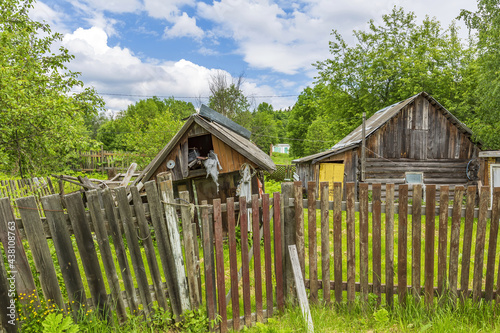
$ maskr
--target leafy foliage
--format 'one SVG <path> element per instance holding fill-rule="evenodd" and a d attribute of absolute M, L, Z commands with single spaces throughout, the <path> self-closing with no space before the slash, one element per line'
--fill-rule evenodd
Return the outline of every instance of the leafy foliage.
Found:
<path fill-rule="evenodd" d="M 487 148 L 494 149 L 500 149 L 500 124 L 498 120 L 500 116 L 500 79 L 499 75 L 500 71 L 500 1 L 496 0 L 478 0 L 478 10 L 473 12 L 462 10 L 460 18 L 464 20 L 469 29 L 474 32 L 477 39 L 477 59 L 473 68 L 477 83 L 473 92 L 473 100 L 478 106 L 468 114 L 472 128 L 475 132 L 482 140 Z"/>
<path fill-rule="evenodd" d="M 116 118 L 105 123 L 101 126 L 97 132 L 97 137 L 104 145 L 105 149 L 110 150 L 120 150 L 141 152 L 141 153 L 154 156 L 165 146 L 176 133 L 184 123 L 183 119 L 195 112 L 194 107 L 192 104 L 170 98 L 161 100 L 155 97 L 139 101 L 118 114 Z"/>
<path fill-rule="evenodd" d="M 61 314 L 51 313 L 45 319 L 42 324 L 43 328 L 43 333 L 75 333 L 79 331 L 78 325 L 74 323 L 71 317 L 65 317 Z"/>
<path fill-rule="evenodd" d="M 331 58 L 315 63 L 318 73 L 314 86 L 303 91 L 293 109 L 288 126 L 288 133 L 290 137 L 304 140 L 291 141 L 291 153 L 295 156 L 302 156 L 318 152 L 330 147 L 341 139 L 361 123 L 363 111 L 369 117 L 379 110 L 423 91 L 428 92 L 449 110 L 462 120 L 467 120 L 473 102 L 469 92 L 475 84 L 474 71 L 474 49 L 465 47 L 458 37 L 456 24 L 451 24 L 447 29 L 443 29 L 438 21 L 427 17 L 421 24 L 417 24 L 415 15 L 411 12 L 407 13 L 401 8 L 394 7 L 391 13 L 383 16 L 383 22 L 379 26 L 371 19 L 367 31 L 354 31 L 355 45 L 350 46 L 337 31 L 333 30 L 330 45 Z"/>
<path fill-rule="evenodd" d="M 49 169 L 58 169 L 65 165 L 65 156 L 73 149 L 84 149 L 92 144 L 85 126 L 85 117 L 92 117 L 103 104 L 93 89 L 84 89 L 82 93 L 70 95 L 73 89 L 82 89 L 83 83 L 78 80 L 78 73 L 68 71 L 65 64 L 74 59 L 63 46 L 56 52 L 53 46 L 62 39 L 62 35 L 52 32 L 47 24 L 34 21 L 28 17 L 28 12 L 33 6 L 35 0 L 5 0 L 0 3 L 0 42 L 2 46 L 0 51 L 0 166 L 6 171 L 16 171 L 23 175 Z"/>

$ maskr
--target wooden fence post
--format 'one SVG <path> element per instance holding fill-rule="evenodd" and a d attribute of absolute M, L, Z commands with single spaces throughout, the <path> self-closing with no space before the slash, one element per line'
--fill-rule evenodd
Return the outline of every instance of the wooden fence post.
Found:
<path fill-rule="evenodd" d="M 492 212 L 490 226 L 490 234 L 488 250 L 487 263 L 486 277 L 485 286 L 485 301 L 491 301 L 493 296 L 494 272 L 498 233 L 499 223 L 500 203 L 499 196 L 500 192 L 500 188 L 493 188 L 493 200 L 491 208 Z"/>
<path fill-rule="evenodd" d="M 198 274 L 196 262 L 197 261 L 194 247 L 195 245 L 194 238 L 196 238 L 196 234 L 193 234 L 192 219 L 194 216 L 194 207 L 189 207 L 189 192 L 183 191 L 179 193 L 179 195 L 182 202 L 181 211 L 183 235 L 183 240 L 185 252 L 188 283 L 191 305 L 193 309 L 198 309 L 201 299 L 201 297 L 198 292 L 198 283 L 197 278 Z"/>
<path fill-rule="evenodd" d="M 305 256 L 304 233 L 304 216 L 303 207 L 302 182 L 298 181 L 294 183 L 294 191 L 295 207 L 296 229 L 296 244 L 299 261 L 301 266 L 301 270 L 303 279 L 305 279 Z"/>
<path fill-rule="evenodd" d="M 202 206 L 203 248 L 204 263 L 205 289 L 208 317 L 211 322 L 215 319 L 215 315 L 217 311 L 217 305 L 215 287 L 215 275 L 214 254 L 213 245 L 214 247 L 213 236 L 213 220 L 209 218 L 208 201 L 204 200 L 201 202 Z M 210 330 L 214 329 L 211 325 Z"/>
<path fill-rule="evenodd" d="M 179 296 L 181 307 L 183 312 L 190 309 L 189 294 L 188 286 L 186 280 L 186 276 L 184 268 L 183 257 L 179 232 L 178 227 L 178 223 L 176 210 L 172 204 L 175 204 L 174 199 L 172 179 L 167 179 L 167 181 L 161 183 L 161 195 L 164 205 L 164 209 L 166 220 L 168 234 L 174 259 L 175 269 L 175 273 L 179 290 Z"/>
<path fill-rule="evenodd" d="M 317 237 L 316 204 L 316 182 L 308 182 L 308 190 L 307 194 L 308 196 L 308 234 L 309 248 L 308 252 L 309 265 L 310 297 L 310 301 L 313 305 L 318 303 L 318 284 L 317 257 Z M 294 245 L 292 244 L 287 244 L 287 250 L 289 245 Z M 289 256 L 287 253 L 287 259 Z"/>
<path fill-rule="evenodd" d="M 425 293 L 424 302 L 429 309 L 433 306 L 434 294 L 434 261 L 435 255 L 434 251 L 435 231 L 435 204 L 436 186 L 432 184 L 426 186 L 426 201 L 425 224 L 425 262 L 424 266 L 425 274 L 424 272 L 425 280 L 424 285 Z"/>
<path fill-rule="evenodd" d="M 284 227 L 283 240 L 284 249 L 283 256 L 283 279 L 284 299 L 288 301 L 296 301 L 296 294 L 294 284 L 293 268 L 291 264 L 288 246 L 291 245 L 295 245 L 296 241 L 295 209 L 293 207 L 289 207 L 289 199 L 294 197 L 293 183 L 289 182 L 285 182 L 281 184 L 281 190 L 283 210 L 283 221 L 282 223 Z"/>

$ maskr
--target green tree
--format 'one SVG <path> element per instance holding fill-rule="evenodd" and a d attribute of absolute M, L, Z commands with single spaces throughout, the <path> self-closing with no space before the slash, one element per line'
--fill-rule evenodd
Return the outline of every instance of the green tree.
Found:
<path fill-rule="evenodd" d="M 276 125 L 276 121 L 274 117 L 274 111 L 272 105 L 267 103 L 263 102 L 257 108 L 254 112 L 253 116 L 252 123 L 250 130 L 252 134 L 251 139 L 260 149 L 267 153 L 268 153 L 270 149 L 270 145 L 278 143 L 278 129 Z"/>
<path fill-rule="evenodd" d="M 476 104 L 476 107 L 467 113 L 470 124 L 473 130 L 483 142 L 486 148 L 493 149 L 500 149 L 500 104 L 500 0 L 478 0 L 478 10 L 473 12 L 462 10 L 460 18 L 464 20 L 471 33 L 474 32 L 474 36 L 477 43 L 477 59 L 474 67 L 477 81 L 473 96 L 469 101 Z"/>
<path fill-rule="evenodd" d="M 84 89 L 82 93 L 71 95 L 71 89 L 83 87 L 83 83 L 77 79 L 80 74 L 67 70 L 66 64 L 74 58 L 62 46 L 57 52 L 53 50 L 55 44 L 61 40 L 62 35 L 52 32 L 47 24 L 34 21 L 28 17 L 28 12 L 33 6 L 35 0 L 5 0 L 0 3 L 0 69 L 0 162 L 3 169 L 12 172 L 17 172 L 24 176 L 29 173 L 44 172 L 65 167 L 66 157 L 73 149 L 85 149 L 92 143 L 85 127 L 85 117 L 92 117 L 103 106 L 103 102 L 92 89 Z"/>
<path fill-rule="evenodd" d="M 296 103 L 290 112 L 287 127 L 287 136 L 290 141 L 290 155 L 296 157 L 305 156 L 307 149 L 306 150 L 307 143 L 306 138 L 309 128 L 318 115 L 321 114 L 320 101 L 325 97 L 321 97 L 325 87 L 319 84 L 312 88 L 308 87 L 300 94 Z"/>
<path fill-rule="evenodd" d="M 224 71 L 218 71 L 213 75 L 211 77 L 209 83 L 210 94 L 209 101 L 209 107 L 244 127 L 248 128 L 251 123 L 251 119 L 250 104 L 247 98 L 240 89 L 243 82 L 243 76 L 241 75 L 235 80 L 229 79 Z"/>
<path fill-rule="evenodd" d="M 333 39 L 330 43 L 330 58 L 315 64 L 318 73 L 314 88 L 307 88 L 300 97 L 292 112 L 289 124 L 289 135 L 297 139 L 307 138 L 308 129 L 317 118 L 330 126 L 329 132 L 326 125 L 321 126 L 323 131 L 332 133 L 331 137 L 336 143 L 361 123 L 363 111 L 369 116 L 382 108 L 403 100 L 422 91 L 428 92 L 462 120 L 467 119 L 466 115 L 470 112 L 470 105 L 464 102 L 470 100 L 470 89 L 475 86 L 474 73 L 474 49 L 467 47 L 457 36 L 457 28 L 453 22 L 445 31 L 437 20 L 426 17 L 421 24 L 416 24 L 416 16 L 411 12 L 407 13 L 401 8 L 394 7 L 391 13 L 383 16 L 383 23 L 377 26 L 372 19 L 366 31 L 354 31 L 355 44 L 351 47 L 336 30 L 332 32 Z M 292 144 L 292 151 L 295 156 L 301 156 L 307 152 L 315 151 L 321 146 L 306 148 L 309 141 Z M 311 130 L 310 137 L 315 131 Z"/>
<path fill-rule="evenodd" d="M 157 96 L 136 102 L 117 114 L 116 118 L 105 123 L 99 128 L 97 137 L 103 144 L 106 150 L 117 150 L 138 152 L 149 155 L 156 155 L 170 140 L 177 132 L 184 123 L 183 119 L 196 112 L 192 103 L 189 103 L 171 98 L 160 100 Z"/>

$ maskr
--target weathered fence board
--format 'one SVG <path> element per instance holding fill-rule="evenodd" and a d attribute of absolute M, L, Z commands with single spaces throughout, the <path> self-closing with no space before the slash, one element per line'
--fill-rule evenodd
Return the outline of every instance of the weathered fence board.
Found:
<path fill-rule="evenodd" d="M 102 274 L 96 252 L 93 238 L 89 224 L 86 218 L 85 209 L 82 198 L 80 193 L 73 193 L 64 197 L 69 216 L 74 232 L 76 241 L 84 269 L 94 306 L 98 310 L 100 315 L 108 320 L 110 319 L 110 308 Z"/>
<path fill-rule="evenodd" d="M 330 250 L 329 217 L 329 182 L 322 182 L 320 185 L 321 209 L 321 248 L 322 276 L 323 286 L 324 284 L 323 293 L 323 298 L 327 305 L 328 303 L 329 305 L 331 296 L 329 283 L 330 279 Z"/>
<path fill-rule="evenodd" d="M 316 304 L 318 301 L 318 283 L 317 260 L 317 234 L 316 211 L 316 182 L 308 182 L 308 229 L 309 251 L 309 268 L 310 290 L 311 303 Z"/>
<path fill-rule="evenodd" d="M 259 202 L 259 195 L 255 193 L 252 197 L 252 218 L 253 228 L 252 226 L 253 234 L 254 274 L 255 295 L 256 311 L 257 322 L 262 322 L 263 320 L 262 292 L 262 276 L 261 267 L 260 234 L 259 232 L 260 228 L 259 223 L 260 225 Z"/>
<path fill-rule="evenodd" d="M 135 225 L 132 220 L 131 207 L 128 200 L 126 191 L 124 187 L 119 187 L 115 189 L 116 199 L 117 199 L 120 217 L 124 230 L 133 267 L 137 281 L 141 303 L 143 304 L 143 309 L 146 315 L 149 315 L 152 309 L 152 301 L 147 278 L 146 271 L 139 245 L 137 231 Z"/>
<path fill-rule="evenodd" d="M 86 303 L 86 297 L 83 284 L 80 273 L 76 256 L 73 247 L 70 234 L 67 229 L 66 220 L 59 195 L 52 195 L 42 198 L 42 203 L 50 230 L 53 237 L 52 237 L 62 275 L 66 286 L 68 296 L 75 318 L 78 314 L 82 305 Z"/>
<path fill-rule="evenodd" d="M 385 227 L 385 259 L 386 297 L 386 301 L 389 306 L 393 306 L 394 282 L 394 184 L 387 184 L 386 191 L 386 204 Z"/>
<path fill-rule="evenodd" d="M 342 292 L 341 288 L 342 282 L 342 212 L 341 208 L 342 188 L 340 183 L 334 183 L 334 190 L 333 221 L 333 232 L 334 254 L 334 277 L 335 285 L 334 289 L 335 293 L 335 299 L 339 304 L 342 300 Z"/>
<path fill-rule="evenodd" d="M 38 208 L 34 197 L 31 196 L 17 199 L 16 203 L 20 211 L 21 216 L 24 222 L 24 226 L 32 254 L 35 265 L 39 274 L 40 281 L 45 299 L 63 309 L 65 309 L 64 300 L 58 283 L 56 271 L 53 263 L 48 245 L 44 236 L 42 223 L 38 212 Z"/>
<path fill-rule="evenodd" d="M 406 302 L 407 286 L 407 247 L 408 237 L 407 233 L 408 225 L 408 185 L 399 185 L 399 197 L 398 242 L 398 301 L 403 304 Z"/>
<path fill-rule="evenodd" d="M 219 310 L 220 320 L 220 329 L 221 333 L 228 332 L 227 314 L 225 294 L 225 282 L 224 263 L 224 259 L 222 233 L 222 224 L 221 203 L 220 199 L 213 199 L 214 211 L 214 234 L 215 242 L 216 260 L 217 282 L 217 289 Z M 243 226 L 241 226 L 242 230 L 248 230 L 243 228 Z"/>

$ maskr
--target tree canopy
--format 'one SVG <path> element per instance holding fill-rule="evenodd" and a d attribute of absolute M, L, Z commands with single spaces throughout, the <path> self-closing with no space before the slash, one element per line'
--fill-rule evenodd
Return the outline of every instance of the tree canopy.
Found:
<path fill-rule="evenodd" d="M 155 97 L 145 100 L 141 100 L 130 106 L 125 110 L 117 114 L 116 118 L 105 123 L 99 128 L 97 136 L 107 150 L 118 150 L 136 152 L 152 156 L 156 155 L 170 140 L 177 132 L 183 124 L 183 119 L 196 112 L 192 104 L 172 98 L 160 100 L 159 98 Z"/>
<path fill-rule="evenodd" d="M 421 24 L 417 24 L 416 16 L 412 12 L 406 13 L 402 8 L 394 7 L 391 13 L 383 16 L 383 21 L 379 26 L 371 19 L 367 31 L 354 30 L 355 44 L 350 46 L 337 31 L 333 30 L 330 45 L 331 58 L 315 63 L 318 74 L 312 88 L 305 89 L 298 99 L 291 116 L 288 131 L 290 137 L 303 139 L 291 142 L 291 153 L 296 156 L 302 156 L 324 150 L 341 139 L 361 123 L 363 111 L 370 116 L 380 109 L 407 98 L 422 91 L 426 91 L 438 100 L 461 119 L 465 119 L 468 111 L 463 102 L 469 98 L 470 86 L 474 86 L 474 78 L 471 74 L 474 57 L 473 49 L 465 46 L 458 36 L 456 24 L 451 24 L 447 29 L 443 29 L 437 20 L 426 17 Z"/>
<path fill-rule="evenodd" d="M 72 94 L 72 90 L 77 88 L 82 90 L 83 84 L 78 78 L 79 74 L 68 70 L 66 64 L 74 58 L 62 46 L 56 52 L 53 45 L 61 39 L 61 34 L 53 33 L 47 24 L 34 21 L 28 17 L 28 12 L 33 6 L 34 0 L 17 1 L 13 0 L 5 0 L 0 3 L 1 14 L 0 19 L 0 68 L 0 165 L 3 170 L 17 172 L 23 175 L 36 172 L 44 172 L 64 167 L 68 155 L 72 150 L 85 148 L 92 144 L 85 125 L 85 117 L 93 117 L 103 105 L 102 101 L 93 90 L 88 88 L 77 94 Z"/>

